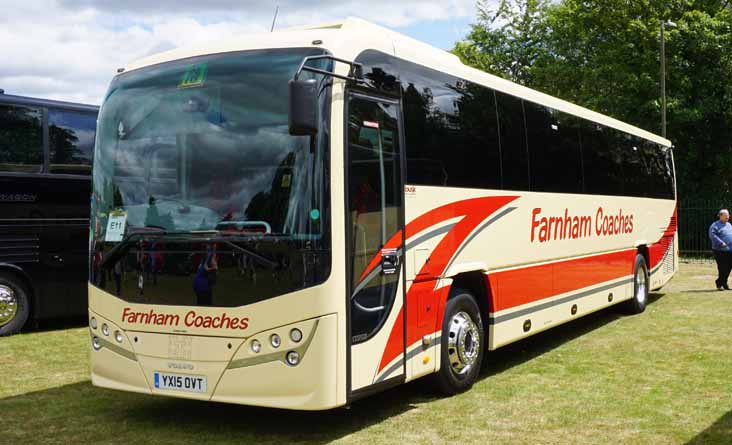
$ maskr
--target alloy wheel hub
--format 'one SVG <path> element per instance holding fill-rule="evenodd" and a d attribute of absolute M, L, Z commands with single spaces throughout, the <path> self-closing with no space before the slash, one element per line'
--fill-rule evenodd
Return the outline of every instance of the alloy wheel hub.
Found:
<path fill-rule="evenodd" d="M 470 316 L 465 312 L 459 312 L 450 320 L 448 336 L 448 355 L 451 367 L 456 374 L 461 375 L 468 373 L 472 368 L 476 362 L 480 351 L 480 333 L 479 329 Z"/>
<path fill-rule="evenodd" d="M 647 281 L 645 269 L 641 268 L 636 275 L 635 280 L 635 285 L 636 293 L 635 297 L 638 302 L 643 303 L 645 302 L 646 297 Z"/>
<path fill-rule="evenodd" d="M 18 303 L 14 290 L 8 286 L 0 285 L 0 326 L 4 326 L 14 319 L 17 313 Z"/>

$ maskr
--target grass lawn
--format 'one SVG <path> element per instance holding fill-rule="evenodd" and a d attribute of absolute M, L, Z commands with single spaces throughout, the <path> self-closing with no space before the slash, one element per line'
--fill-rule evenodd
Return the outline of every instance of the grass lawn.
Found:
<path fill-rule="evenodd" d="M 732 292 L 713 291 L 714 267 L 712 263 L 683 264 L 681 273 L 659 293 L 655 294 L 644 315 L 624 317 L 611 308 L 489 354 L 482 378 L 471 391 L 449 399 L 435 398 L 418 381 L 355 403 L 351 408 L 321 413 L 303 413 L 198 402 L 117 392 L 91 387 L 88 374 L 88 336 L 86 328 L 37 331 L 0 339 L 0 412 L 2 419 L 2 443 L 171 443 L 180 444 L 235 443 L 282 444 L 291 443 L 402 444 L 425 443 L 535 444 L 539 443 L 576 444 L 732 444 Z"/>

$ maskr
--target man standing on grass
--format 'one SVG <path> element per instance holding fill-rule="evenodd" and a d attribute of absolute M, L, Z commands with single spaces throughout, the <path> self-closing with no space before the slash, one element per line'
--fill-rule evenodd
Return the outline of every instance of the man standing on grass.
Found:
<path fill-rule="evenodd" d="M 718 273 L 718 277 L 715 283 L 718 290 L 730 290 L 727 280 L 732 269 L 732 224 L 729 223 L 729 211 L 726 209 L 721 209 L 718 214 L 719 220 L 712 223 L 709 229 L 709 237 L 712 244 L 712 248 L 717 265 Z"/>

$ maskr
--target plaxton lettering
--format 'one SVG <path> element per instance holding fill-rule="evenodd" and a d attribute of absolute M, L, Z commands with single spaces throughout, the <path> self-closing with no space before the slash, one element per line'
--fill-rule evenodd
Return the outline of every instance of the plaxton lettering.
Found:
<path fill-rule="evenodd" d="M 187 312 L 183 318 L 183 324 L 187 327 L 225 329 L 235 329 L 244 330 L 248 328 L 249 317 L 230 317 L 226 313 L 216 316 L 202 315 L 193 310 Z M 151 308 L 148 312 L 143 312 L 133 311 L 130 307 L 123 308 L 122 321 L 129 324 L 151 325 L 162 326 L 179 326 L 181 322 L 181 318 L 178 314 L 173 314 L 158 312 Z"/>
<path fill-rule="evenodd" d="M 531 242 L 537 241 L 542 243 L 554 240 L 577 239 L 593 236 L 593 221 L 591 216 L 570 216 L 569 209 L 565 208 L 563 216 L 541 216 L 542 208 L 534 208 L 532 212 Z M 595 215 L 594 236 L 612 236 L 632 233 L 634 227 L 632 214 L 623 214 L 622 208 L 615 214 L 607 214 L 603 208 L 599 207 Z"/>

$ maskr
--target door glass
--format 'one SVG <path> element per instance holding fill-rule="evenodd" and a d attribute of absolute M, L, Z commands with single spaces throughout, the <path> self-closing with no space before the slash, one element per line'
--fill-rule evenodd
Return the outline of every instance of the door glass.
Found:
<path fill-rule="evenodd" d="M 363 342 L 378 332 L 391 310 L 397 291 L 400 273 L 401 240 L 395 252 L 381 248 L 399 232 L 402 197 L 397 106 L 392 104 L 351 97 L 349 101 L 348 135 L 349 139 L 349 200 L 351 253 L 350 258 L 351 282 L 351 331 L 353 344 Z"/>

